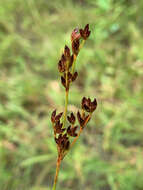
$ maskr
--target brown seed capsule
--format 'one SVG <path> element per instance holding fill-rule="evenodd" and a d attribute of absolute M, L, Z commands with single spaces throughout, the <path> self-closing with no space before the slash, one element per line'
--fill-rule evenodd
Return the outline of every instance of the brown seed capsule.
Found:
<path fill-rule="evenodd" d="M 77 116 L 80 126 L 83 127 L 84 125 L 84 120 L 81 116 L 80 112 L 78 110 L 77 115 Z"/>
<path fill-rule="evenodd" d="M 55 131 L 56 134 L 62 134 L 65 130 L 65 128 L 61 129 L 62 128 L 56 128 Z"/>
<path fill-rule="evenodd" d="M 72 56 L 70 58 L 69 64 L 69 68 L 72 66 L 74 58 L 73 53 Z"/>
<path fill-rule="evenodd" d="M 70 51 L 69 47 L 65 45 L 64 54 L 64 55 L 66 59 L 70 59 Z"/>
<path fill-rule="evenodd" d="M 80 29 L 80 34 L 83 39 L 86 40 L 89 36 L 91 32 L 90 30 L 89 32 L 89 24 L 87 24 L 84 29 Z"/>
<path fill-rule="evenodd" d="M 58 121 L 55 123 L 54 130 L 55 134 L 62 134 L 65 130 L 65 128 L 62 128 L 63 124 L 64 123 L 60 123 L 60 121 Z"/>
<path fill-rule="evenodd" d="M 59 121 L 63 114 L 63 112 L 59 113 L 55 118 L 55 122 Z"/>
<path fill-rule="evenodd" d="M 75 28 L 72 33 L 71 36 L 71 40 L 72 42 L 77 39 L 79 40 L 81 36 L 80 35 L 78 28 Z"/>
<path fill-rule="evenodd" d="M 75 39 L 72 43 L 72 48 L 73 54 L 75 54 L 77 56 L 79 52 L 79 48 L 80 44 L 79 39 Z"/>
<path fill-rule="evenodd" d="M 68 121 L 72 124 L 74 124 L 76 119 L 73 113 L 72 112 L 70 116 L 67 116 Z"/>
<path fill-rule="evenodd" d="M 60 72 L 65 72 L 66 69 L 65 62 L 64 62 L 60 60 L 58 64 L 59 73 Z"/>
<path fill-rule="evenodd" d="M 88 97 L 88 99 L 84 97 L 83 96 L 82 103 L 82 109 L 83 109 L 88 112 L 90 112 L 90 103 L 91 101 Z"/>
<path fill-rule="evenodd" d="M 64 77 L 62 75 L 61 77 L 61 81 L 62 85 L 66 88 L 66 81 Z"/>
<path fill-rule="evenodd" d="M 83 128 L 89 121 L 90 120 L 89 115 L 85 116 L 86 115 L 82 116 L 81 115 L 79 111 L 78 110 L 77 116 L 80 126 Z"/>
<path fill-rule="evenodd" d="M 83 97 L 82 102 L 82 109 L 83 109 L 88 112 L 93 112 L 96 108 L 97 106 L 97 104 L 96 97 L 92 103 L 90 98 L 87 98 Z"/>
<path fill-rule="evenodd" d="M 51 120 L 53 124 L 55 122 L 56 110 L 56 109 L 52 112 L 51 116 Z"/>
<path fill-rule="evenodd" d="M 66 58 L 64 54 L 62 54 L 61 59 L 62 62 L 66 62 Z"/>
<path fill-rule="evenodd" d="M 75 72 L 72 77 L 72 82 L 75 81 L 78 75 L 78 74 L 79 73 Z"/>
<path fill-rule="evenodd" d="M 69 135 L 73 137 L 76 137 L 77 135 L 76 131 L 78 127 L 78 126 L 73 127 L 69 126 L 67 129 L 68 136 Z"/>
<path fill-rule="evenodd" d="M 51 119 L 52 123 L 54 123 L 60 120 L 61 116 L 62 116 L 63 112 L 62 112 L 57 115 L 56 114 L 56 110 L 54 110 L 51 115 Z"/>
<path fill-rule="evenodd" d="M 91 101 L 91 112 L 92 112 L 96 109 L 97 105 L 97 102 L 96 97 L 92 103 Z"/>
<path fill-rule="evenodd" d="M 59 138 L 55 138 L 55 140 L 60 150 L 60 152 L 64 151 L 63 152 L 66 150 L 68 150 L 70 144 L 69 139 L 67 136 L 67 134 L 62 135 L 61 133 L 58 137 Z"/>
<path fill-rule="evenodd" d="M 71 82 L 72 80 L 72 75 L 69 71 L 68 73 L 68 82 Z"/>

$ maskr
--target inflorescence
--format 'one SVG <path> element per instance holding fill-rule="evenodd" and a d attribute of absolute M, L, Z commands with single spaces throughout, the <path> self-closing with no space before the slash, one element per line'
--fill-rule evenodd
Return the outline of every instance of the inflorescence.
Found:
<path fill-rule="evenodd" d="M 57 162 L 60 163 L 68 152 L 71 147 L 72 147 L 91 118 L 92 114 L 95 110 L 97 106 L 97 104 L 96 97 L 92 102 L 90 98 L 83 97 L 81 103 L 81 110 L 77 112 L 77 114 L 73 113 L 73 112 L 68 115 L 67 114 L 68 98 L 69 94 L 69 90 L 71 86 L 72 83 L 76 80 L 78 76 L 78 72 L 75 71 L 75 67 L 76 59 L 79 53 L 85 42 L 88 38 L 90 36 L 89 25 L 90 24 L 87 24 L 84 29 L 74 29 L 71 35 L 71 42 L 72 52 L 70 49 L 67 45 L 65 46 L 64 51 L 58 63 L 58 69 L 60 73 L 61 77 L 61 83 L 65 89 L 65 108 L 63 112 L 57 114 L 56 110 L 53 111 L 51 116 L 51 120 L 53 125 L 55 142 L 56 142 L 57 146 L 58 154 L 58 158 Z M 57 176 L 55 176 L 55 183 L 56 185 L 56 180 Z"/>

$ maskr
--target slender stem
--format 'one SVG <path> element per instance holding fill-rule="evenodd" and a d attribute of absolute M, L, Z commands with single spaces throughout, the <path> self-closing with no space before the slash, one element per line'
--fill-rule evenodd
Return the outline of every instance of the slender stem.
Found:
<path fill-rule="evenodd" d="M 56 187 L 59 173 L 61 161 L 61 157 L 59 156 L 58 156 L 56 170 L 56 174 L 55 175 L 54 182 L 52 190 L 56 190 Z"/>
<path fill-rule="evenodd" d="M 82 41 L 79 47 L 79 49 L 80 51 L 83 46 L 85 42 L 85 40 L 82 40 Z"/>
<path fill-rule="evenodd" d="M 65 97 L 65 105 L 64 116 L 63 125 L 63 129 L 65 127 L 67 114 L 68 100 L 69 90 L 66 90 Z"/>
<path fill-rule="evenodd" d="M 71 149 L 79 137 L 83 130 L 84 129 L 80 127 L 79 133 L 78 134 L 74 139 L 70 146 Z"/>
<path fill-rule="evenodd" d="M 66 82 L 66 86 L 65 99 L 65 106 L 64 111 L 63 124 L 63 129 L 65 127 L 67 114 L 68 100 L 69 90 L 68 83 L 68 79 L 69 65 L 69 61 L 67 61 L 66 70 L 66 74 L 65 72 L 66 76 L 66 80 L 65 78 Z"/>
<path fill-rule="evenodd" d="M 85 40 L 83 38 L 81 45 L 80 43 L 80 48 L 79 46 L 80 50 L 83 46 L 85 42 Z"/>
<path fill-rule="evenodd" d="M 73 62 L 72 67 L 72 75 L 74 73 L 76 60 L 77 57 L 78 56 L 74 54 Z"/>
<path fill-rule="evenodd" d="M 77 55 L 74 54 L 74 58 L 72 68 L 72 75 L 74 73 L 76 60 L 77 59 Z M 85 40 L 82 40 L 82 41 L 79 47 L 79 52 L 83 46 L 85 42 Z"/>

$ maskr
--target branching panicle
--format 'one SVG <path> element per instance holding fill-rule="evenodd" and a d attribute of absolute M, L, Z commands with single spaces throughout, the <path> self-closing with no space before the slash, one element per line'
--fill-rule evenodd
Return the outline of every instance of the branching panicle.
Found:
<path fill-rule="evenodd" d="M 81 106 L 82 112 L 78 110 L 77 114 L 74 114 L 73 112 L 69 115 L 67 115 L 68 98 L 69 94 L 69 90 L 73 82 L 77 79 L 78 75 L 78 71 L 75 71 L 75 67 L 76 59 L 80 51 L 83 46 L 85 41 L 87 40 L 90 35 L 89 27 L 88 23 L 84 28 L 85 29 L 74 29 L 71 35 L 71 41 L 72 55 L 70 49 L 66 44 L 64 50 L 64 51 L 58 63 L 58 69 L 61 74 L 61 83 L 65 89 L 65 105 L 64 112 L 62 112 L 58 114 L 56 114 L 56 110 L 53 111 L 51 117 L 52 125 L 53 123 L 54 135 L 55 141 L 57 145 L 58 155 L 56 173 L 53 188 L 53 190 L 55 190 L 57 182 L 60 165 L 61 162 L 72 147 L 75 143 L 79 137 L 82 131 L 85 127 L 91 118 L 92 114 L 95 110 L 97 106 L 97 104 L 96 97 L 92 102 L 90 98 L 83 97 L 82 101 L 81 102 Z M 67 120 L 71 124 L 67 126 Z M 79 125 L 75 125 L 77 120 Z M 72 141 L 70 140 L 73 139 Z"/>

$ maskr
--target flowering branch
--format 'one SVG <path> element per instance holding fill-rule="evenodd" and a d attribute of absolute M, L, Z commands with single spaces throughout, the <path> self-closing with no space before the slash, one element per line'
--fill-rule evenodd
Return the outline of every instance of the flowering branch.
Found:
<path fill-rule="evenodd" d="M 82 110 L 81 114 L 78 110 L 76 117 L 73 112 L 69 115 L 67 115 L 68 105 L 69 90 L 72 83 L 77 79 L 78 75 L 78 74 L 75 70 L 76 61 L 77 57 L 85 42 L 88 38 L 90 34 L 89 28 L 89 24 L 88 24 L 82 29 L 78 30 L 77 28 L 73 30 L 73 31 L 71 35 L 71 39 L 72 53 L 68 46 L 65 46 L 64 51 L 58 64 L 58 69 L 61 74 L 61 83 L 65 89 L 65 103 L 64 112 L 57 114 L 55 109 L 52 113 L 51 118 L 51 119 L 54 131 L 54 138 L 57 145 L 58 155 L 56 171 L 53 187 L 53 190 L 56 190 L 56 186 L 58 178 L 61 162 L 69 151 L 71 149 L 78 139 L 83 130 L 91 118 L 92 114 L 95 110 L 97 106 L 97 104 L 96 97 L 92 102 L 90 98 L 83 97 L 81 104 Z M 80 125 L 75 125 L 76 121 L 76 118 L 79 124 Z M 71 142 L 70 138 L 74 138 L 75 139 Z M 67 122 L 69 122 L 69 124 L 67 127 Z M 63 122 L 60 121 L 62 120 Z"/>

